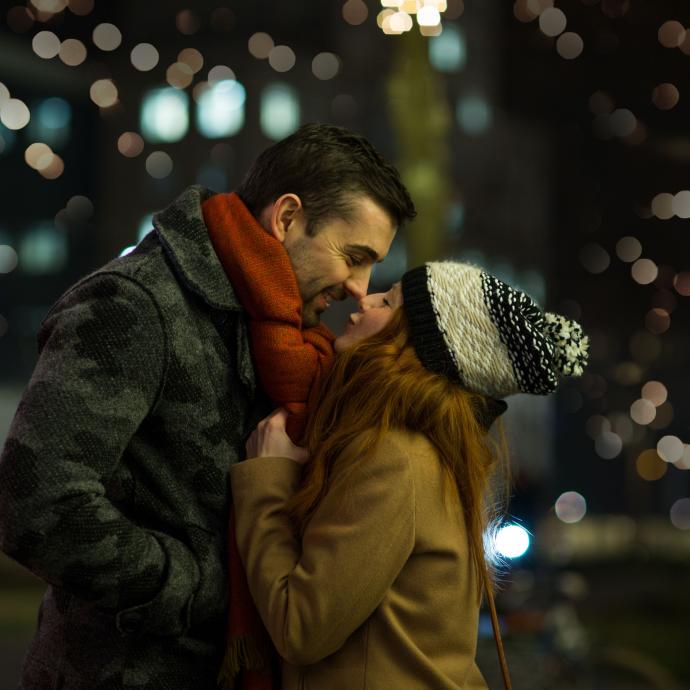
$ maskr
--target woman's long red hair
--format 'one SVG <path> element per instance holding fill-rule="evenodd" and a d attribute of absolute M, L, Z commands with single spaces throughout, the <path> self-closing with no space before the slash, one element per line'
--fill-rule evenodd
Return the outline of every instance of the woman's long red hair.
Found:
<path fill-rule="evenodd" d="M 501 464 L 507 488 L 507 466 L 504 449 L 489 436 L 479 420 L 482 413 L 488 413 L 491 403 L 485 397 L 468 391 L 444 376 L 433 373 L 421 364 L 410 339 L 407 319 L 403 309 L 398 309 L 382 331 L 349 347 L 337 355 L 331 368 L 323 380 L 312 409 L 304 440 L 310 459 L 304 466 L 301 486 L 286 506 L 298 533 L 302 534 L 309 519 L 328 490 L 332 467 L 345 448 L 350 446 L 356 457 L 364 459 L 373 452 L 379 439 L 390 429 L 405 429 L 424 433 L 435 446 L 445 474 L 444 501 L 452 490 L 463 509 L 475 574 L 480 587 L 492 585 L 485 559 L 484 534 L 499 505 L 492 493 L 492 477 Z"/>

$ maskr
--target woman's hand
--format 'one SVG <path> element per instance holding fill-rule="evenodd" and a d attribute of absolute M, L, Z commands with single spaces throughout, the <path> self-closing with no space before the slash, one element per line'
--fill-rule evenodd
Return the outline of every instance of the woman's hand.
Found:
<path fill-rule="evenodd" d="M 288 458 L 301 464 L 305 463 L 308 457 L 305 449 L 295 445 L 286 433 L 286 422 L 288 415 L 287 409 L 281 407 L 277 409 L 270 415 L 261 421 L 252 433 L 246 443 L 247 458 L 264 457 L 281 457 Z"/>

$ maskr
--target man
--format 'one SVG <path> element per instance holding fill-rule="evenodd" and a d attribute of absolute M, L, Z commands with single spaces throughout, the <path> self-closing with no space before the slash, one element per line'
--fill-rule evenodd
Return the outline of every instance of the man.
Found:
<path fill-rule="evenodd" d="M 70 288 L 52 308 L 39 330 L 39 361 L 17 411 L 0 460 L 0 548 L 49 584 L 39 612 L 38 629 L 25 660 L 22 688 L 102 689 L 109 688 L 213 688 L 224 649 L 227 611 L 227 570 L 228 468 L 243 457 L 245 436 L 271 408 L 258 383 L 249 349 L 247 315 L 214 249 L 205 219 L 205 205 L 214 193 L 194 186 L 154 218 L 154 229 L 130 255 L 113 261 Z M 384 162 L 366 140 L 342 128 L 309 124 L 261 154 L 237 192 L 237 201 L 254 225 L 280 241 L 288 255 L 302 299 L 302 327 L 315 326 L 332 300 L 365 296 L 373 263 L 386 257 L 397 227 L 416 213 L 396 170 Z M 282 285 L 271 286 L 279 296 Z"/>

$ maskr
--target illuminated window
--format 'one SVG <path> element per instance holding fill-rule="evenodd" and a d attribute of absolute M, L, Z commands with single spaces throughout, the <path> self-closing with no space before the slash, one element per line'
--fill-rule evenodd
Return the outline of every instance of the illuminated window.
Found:
<path fill-rule="evenodd" d="M 466 41 L 464 35 L 460 29 L 450 24 L 445 24 L 443 31 L 440 35 L 429 38 L 429 59 L 432 65 L 438 70 L 444 72 L 456 72 L 464 67 L 466 60 Z"/>
<path fill-rule="evenodd" d="M 27 131 L 32 140 L 46 143 L 54 149 L 58 149 L 67 143 L 70 135 L 72 114 L 70 103 L 61 98 L 54 97 L 43 100 L 34 105 L 32 109 L 32 116 Z"/>
<path fill-rule="evenodd" d="M 68 256 L 68 248 L 66 235 L 55 230 L 53 223 L 49 222 L 44 222 L 31 227 L 22 237 L 19 249 L 19 258 L 21 269 L 30 274 L 44 274 L 57 273 L 65 266 Z"/>
<path fill-rule="evenodd" d="M 470 96 L 459 100 L 457 105 L 456 114 L 458 123 L 463 130 L 471 135 L 479 135 L 484 133 L 488 130 L 492 123 L 492 112 L 489 105 L 484 98 L 477 96 Z"/>
<path fill-rule="evenodd" d="M 151 143 L 174 142 L 181 140 L 187 133 L 189 124 L 188 106 L 189 102 L 188 95 L 183 91 L 173 88 L 166 87 L 150 91 L 143 99 L 140 117 L 141 131 L 144 137 Z"/>
<path fill-rule="evenodd" d="M 235 80 L 223 80 L 204 91 L 199 98 L 197 106 L 197 125 L 200 132 L 208 138 L 218 138 L 231 136 L 239 132 L 244 125 L 246 92 L 242 84 Z"/>
<path fill-rule="evenodd" d="M 263 133 L 268 137 L 275 140 L 279 140 L 294 132 L 298 128 L 300 121 L 300 106 L 295 90 L 286 84 L 275 83 L 265 88 L 261 96 L 260 122 Z"/>

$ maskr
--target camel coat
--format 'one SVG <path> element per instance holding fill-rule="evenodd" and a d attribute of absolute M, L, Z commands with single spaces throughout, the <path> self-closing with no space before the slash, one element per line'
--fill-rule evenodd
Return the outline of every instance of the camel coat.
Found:
<path fill-rule="evenodd" d="M 237 521 L 237 541 L 253 598 L 275 646 L 283 659 L 283 690 L 486 690 L 487 686 L 475 662 L 479 605 L 476 579 L 473 575 L 465 525 L 457 499 L 443 503 L 441 467 L 434 447 L 423 434 L 394 431 L 385 436 L 374 454 L 364 462 L 345 453 L 335 464 L 330 489 L 307 526 L 301 542 L 294 537 L 289 520 L 282 507 L 299 486 L 300 466 L 292 460 L 278 457 L 252 458 L 229 469 Z"/>

